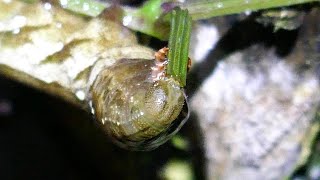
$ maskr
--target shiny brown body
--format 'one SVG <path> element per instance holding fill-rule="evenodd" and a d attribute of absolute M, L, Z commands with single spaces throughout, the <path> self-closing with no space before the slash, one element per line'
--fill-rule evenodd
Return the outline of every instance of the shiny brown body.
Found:
<path fill-rule="evenodd" d="M 158 82 L 150 78 L 152 69 L 155 65 L 153 50 L 139 45 L 133 33 L 121 25 L 109 20 L 103 16 L 95 18 L 88 18 L 68 12 L 61 8 L 48 3 L 39 3 L 29 4 L 14 0 L 9 2 L 0 1 L 0 73 L 11 78 L 60 97 L 70 102 L 95 113 L 96 117 L 105 131 L 117 141 L 121 141 L 122 146 L 126 147 L 127 140 L 131 142 L 130 147 L 134 147 L 136 143 L 140 143 L 151 139 L 170 128 L 170 124 L 177 118 L 185 101 L 183 91 L 174 80 L 164 79 Z M 148 86 L 137 88 L 141 94 L 134 96 L 136 89 L 131 89 L 133 83 L 136 88 L 139 83 L 148 82 Z M 133 118 L 132 110 L 133 106 L 143 113 L 140 116 Z M 106 109 L 110 110 L 110 104 L 114 104 L 122 110 L 104 112 Z M 161 142 L 154 139 L 156 143 L 146 149 L 153 149 L 164 142 L 163 137 Z M 156 112 L 161 113 L 167 110 L 155 108 L 169 108 L 168 111 L 158 119 L 158 114 L 151 114 Z M 156 102 L 150 106 L 145 105 L 149 97 Z M 140 61 L 142 66 L 132 66 L 134 60 Z M 117 95 L 112 91 L 118 91 L 127 95 L 125 96 Z M 105 98 L 106 93 L 113 97 L 112 101 Z M 175 94 L 175 99 L 168 99 L 170 93 Z M 121 102 L 131 103 L 138 102 L 140 103 L 130 106 Z M 104 76 L 111 78 L 106 82 L 99 82 L 105 79 Z M 159 105 L 165 102 L 165 106 L 156 107 L 158 101 Z M 109 124 L 105 122 L 105 117 L 109 117 Z M 163 93 L 154 91 L 153 86 Z M 141 118 L 147 126 L 141 125 Z M 143 145 L 137 149 L 145 149 Z M 146 133 L 145 128 L 151 129 Z M 131 102 L 132 97 L 137 99 Z M 133 94 L 129 97 L 126 93 Z M 124 126 L 130 126 L 129 130 Z M 132 81 L 125 80 L 131 78 Z M 111 92 L 106 92 L 107 88 Z"/>

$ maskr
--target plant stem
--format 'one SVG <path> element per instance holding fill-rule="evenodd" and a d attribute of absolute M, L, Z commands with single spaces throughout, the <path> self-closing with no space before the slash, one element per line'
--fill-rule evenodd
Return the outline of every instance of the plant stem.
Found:
<path fill-rule="evenodd" d="M 169 52 L 168 56 L 167 75 L 172 77 L 176 79 L 181 85 L 183 88 L 186 84 L 187 70 L 188 62 L 189 44 L 191 33 L 191 29 L 192 21 L 189 15 L 187 10 L 182 10 L 179 8 L 175 8 L 172 12 L 171 25 L 170 29 L 169 44 Z"/>
<path fill-rule="evenodd" d="M 279 7 L 305 3 L 318 1 L 319 3 L 319 0 L 208 0 L 204 1 L 200 1 L 193 3 L 186 4 L 182 5 L 182 8 L 184 8 L 188 9 L 190 14 L 193 19 L 194 20 L 205 19 L 217 16 L 232 14 L 239 13 L 247 11 L 251 11 L 263 9 Z"/>

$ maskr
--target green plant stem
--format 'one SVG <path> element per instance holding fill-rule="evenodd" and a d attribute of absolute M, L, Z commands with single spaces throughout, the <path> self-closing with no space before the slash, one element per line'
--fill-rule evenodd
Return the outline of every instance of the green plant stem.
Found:
<path fill-rule="evenodd" d="M 149 0 L 144 3 L 141 7 L 136 9 L 128 8 L 123 8 L 124 13 L 123 20 L 123 24 L 129 28 L 133 30 L 141 32 L 158 38 L 162 40 L 167 40 L 168 38 L 169 28 L 169 24 L 168 22 L 164 22 L 162 17 L 163 13 L 161 6 L 163 2 L 163 0 Z M 130 21 L 126 22 L 126 19 L 130 19 Z"/>
<path fill-rule="evenodd" d="M 194 20 L 205 19 L 217 16 L 232 14 L 239 13 L 247 11 L 251 11 L 263 9 L 279 7 L 305 3 L 318 1 L 319 3 L 319 0 L 208 0 L 204 1 L 201 1 L 182 5 L 182 8 L 184 8 L 188 9 L 190 14 L 193 19 Z"/>
<path fill-rule="evenodd" d="M 171 25 L 170 30 L 169 42 L 169 46 L 168 63 L 166 72 L 168 76 L 175 78 L 181 85 L 183 88 L 186 84 L 187 70 L 188 62 L 189 44 L 191 33 L 191 29 L 192 21 L 189 15 L 187 10 L 182 10 L 179 8 L 177 8 L 172 11 Z"/>

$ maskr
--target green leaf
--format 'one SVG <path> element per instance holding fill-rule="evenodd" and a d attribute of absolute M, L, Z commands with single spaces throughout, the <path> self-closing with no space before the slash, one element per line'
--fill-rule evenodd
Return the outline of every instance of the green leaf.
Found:
<path fill-rule="evenodd" d="M 320 1 L 318 0 L 201 0 L 190 3 L 186 3 L 181 7 L 188 9 L 191 16 L 194 20 L 205 19 L 217 16 L 232 14 L 263 9 L 280 7 L 311 2 Z"/>
<path fill-rule="evenodd" d="M 135 9 L 124 8 L 124 11 L 123 24 L 133 30 L 141 32 L 160 39 L 162 40 L 166 40 L 168 39 L 169 27 L 169 23 L 165 21 L 162 17 L 163 16 L 163 12 L 161 6 L 163 2 L 163 0 L 149 0 L 144 3 L 142 7 Z"/>
<path fill-rule="evenodd" d="M 186 82 L 188 63 L 189 45 L 191 33 L 191 29 L 192 21 L 189 15 L 187 10 L 182 10 L 179 8 L 175 8 L 172 13 L 169 42 L 169 52 L 168 56 L 167 75 L 172 77 L 180 83 L 182 87 L 186 85 Z"/>

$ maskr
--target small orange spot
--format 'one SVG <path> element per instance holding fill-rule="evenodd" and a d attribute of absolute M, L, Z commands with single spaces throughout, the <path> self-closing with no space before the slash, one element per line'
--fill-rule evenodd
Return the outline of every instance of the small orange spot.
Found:
<path fill-rule="evenodd" d="M 169 48 L 165 47 L 161 49 L 154 54 L 156 62 L 155 63 L 155 67 L 152 67 L 152 77 L 155 79 L 153 80 L 158 80 L 166 76 L 166 65 L 168 64 L 168 60 L 167 56 L 169 51 Z M 192 60 L 188 57 L 188 62 L 187 69 L 188 73 L 190 69 L 192 64 Z"/>
<path fill-rule="evenodd" d="M 167 56 L 169 49 L 170 48 L 164 47 L 155 53 L 155 58 L 156 62 L 155 63 L 155 67 L 152 67 L 152 76 L 155 81 L 160 79 L 166 76 L 165 69 L 166 71 L 167 59 L 168 61 Z"/>
<path fill-rule="evenodd" d="M 167 55 L 169 50 L 169 48 L 165 47 L 161 49 L 155 53 L 155 59 L 158 61 L 163 62 L 167 59 Z"/>

